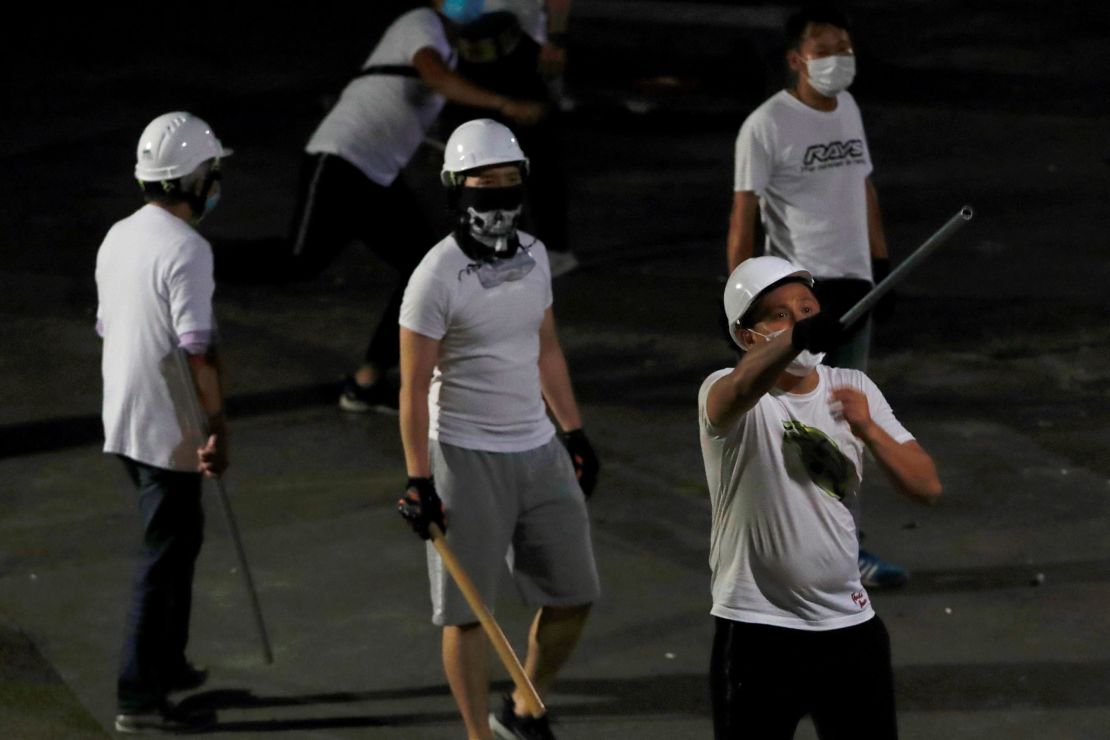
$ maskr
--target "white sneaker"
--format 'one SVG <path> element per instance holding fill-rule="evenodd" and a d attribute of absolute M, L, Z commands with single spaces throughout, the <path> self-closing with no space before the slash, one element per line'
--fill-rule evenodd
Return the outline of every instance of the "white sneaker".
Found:
<path fill-rule="evenodd" d="M 573 253 L 569 251 L 549 251 L 548 256 L 552 278 L 556 278 L 573 270 L 579 266 L 579 262 Z"/>

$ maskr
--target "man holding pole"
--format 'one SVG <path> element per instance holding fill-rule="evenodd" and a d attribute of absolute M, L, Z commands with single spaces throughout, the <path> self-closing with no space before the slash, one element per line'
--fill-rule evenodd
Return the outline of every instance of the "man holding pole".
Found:
<path fill-rule="evenodd" d="M 522 208 L 528 161 L 511 131 L 495 121 L 480 118 L 457 127 L 447 142 L 443 176 L 457 227 L 426 254 L 407 285 L 400 315 L 401 379 L 400 422 L 409 479 L 398 509 L 425 540 L 431 523 L 446 527 L 446 541 L 487 605 L 493 606 L 507 562 L 524 601 L 539 607 L 529 635 L 525 672 L 542 696 L 579 640 L 592 603 L 600 593 L 585 502 L 597 479 L 598 461 L 585 435 L 553 319 L 550 269 L 544 244 L 516 228 Z M 488 716 L 489 646 L 477 616 L 448 577 L 439 551 L 427 546 L 434 623 L 443 627 L 443 666 L 470 738 L 553 738 L 545 716 L 529 716 L 523 691 L 506 698 L 500 710 Z M 545 402 L 563 431 L 561 445 L 545 409 Z"/>
<path fill-rule="evenodd" d="M 98 296 L 97 329 L 103 339 L 103 416 L 106 452 L 118 456 L 136 489 L 144 530 L 126 622 L 118 681 L 116 731 L 127 733 L 197 731 L 213 724 L 213 712 L 187 712 L 167 701 L 168 693 L 201 686 L 208 674 L 186 661 L 194 565 L 203 540 L 202 476 L 218 477 L 228 466 L 227 435 L 212 316 L 213 274 L 211 245 L 193 228 L 215 205 L 220 195 L 220 161 L 230 155 L 204 121 L 186 112 L 170 112 L 151 121 L 139 140 L 135 172 L 147 205 L 111 227 L 98 252 L 96 266 Z M 178 354 L 187 352 L 190 377 L 185 377 Z M 197 419 L 192 410 L 198 397 L 206 419 Z"/>
<path fill-rule="evenodd" d="M 791 738 L 802 715 L 811 714 L 820 737 L 860 737 L 889 740 L 897 737 L 889 636 L 871 605 L 857 568 L 858 540 L 850 505 L 860 491 L 864 451 L 870 453 L 897 490 L 923 503 L 933 503 L 942 492 L 933 460 L 898 421 L 877 386 L 861 371 L 820 365 L 823 354 L 838 343 L 842 329 L 835 316 L 824 312 L 813 291 L 811 273 L 775 256 L 747 259 L 730 275 L 723 298 L 730 335 L 745 354 L 735 367 L 716 371 L 703 382 L 698 396 L 700 440 L 712 507 L 710 556 L 715 634 L 710 671 L 716 738 Z"/>

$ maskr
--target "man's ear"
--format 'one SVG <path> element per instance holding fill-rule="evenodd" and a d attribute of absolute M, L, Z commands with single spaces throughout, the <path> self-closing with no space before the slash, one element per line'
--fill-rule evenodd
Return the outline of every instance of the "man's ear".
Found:
<path fill-rule="evenodd" d="M 754 342 L 754 336 L 748 328 L 735 327 L 733 331 L 735 336 L 739 341 L 745 350 L 750 350 Z"/>
<path fill-rule="evenodd" d="M 786 53 L 786 59 L 789 69 L 799 74 L 806 69 L 806 62 L 797 49 L 788 49 Z"/>

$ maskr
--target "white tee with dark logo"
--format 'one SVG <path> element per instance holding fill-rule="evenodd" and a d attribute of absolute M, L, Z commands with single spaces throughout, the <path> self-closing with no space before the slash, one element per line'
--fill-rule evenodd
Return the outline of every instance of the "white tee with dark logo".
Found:
<path fill-rule="evenodd" d="M 858 107 L 850 93 L 840 92 L 834 112 L 814 110 L 783 89 L 756 109 L 742 125 L 736 142 L 734 191 L 753 191 L 759 198 L 762 220 L 767 236 L 767 254 L 782 257 L 809 270 L 815 277 L 872 279 L 867 224 L 865 180 L 873 169 Z"/>

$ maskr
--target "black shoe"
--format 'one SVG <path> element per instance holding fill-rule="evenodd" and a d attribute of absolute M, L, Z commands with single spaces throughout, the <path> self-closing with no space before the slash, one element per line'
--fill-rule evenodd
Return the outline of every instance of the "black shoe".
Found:
<path fill-rule="evenodd" d="M 187 661 L 170 683 L 169 691 L 189 691 L 200 687 L 207 681 L 209 674 L 206 668 L 195 666 Z"/>
<path fill-rule="evenodd" d="M 369 386 L 360 385 L 352 376 L 347 376 L 344 381 L 343 387 L 339 400 L 339 406 L 342 410 L 355 413 L 368 413 L 375 412 L 390 415 L 397 415 L 399 411 L 399 403 L 398 392 L 391 387 L 387 381 L 383 379 Z"/>
<path fill-rule="evenodd" d="M 216 713 L 210 709 L 191 711 L 184 711 L 179 707 L 167 702 L 160 707 L 144 711 L 119 713 L 115 720 L 115 730 L 122 734 L 185 733 L 199 732 L 212 728 L 216 723 Z"/>
<path fill-rule="evenodd" d="M 489 724 L 496 737 L 502 740 L 555 740 L 555 736 L 551 732 L 546 714 L 540 717 L 522 717 L 515 714 L 514 709 L 514 702 L 511 695 L 505 695 L 500 712 L 495 713 L 491 712 L 489 716 Z"/>

